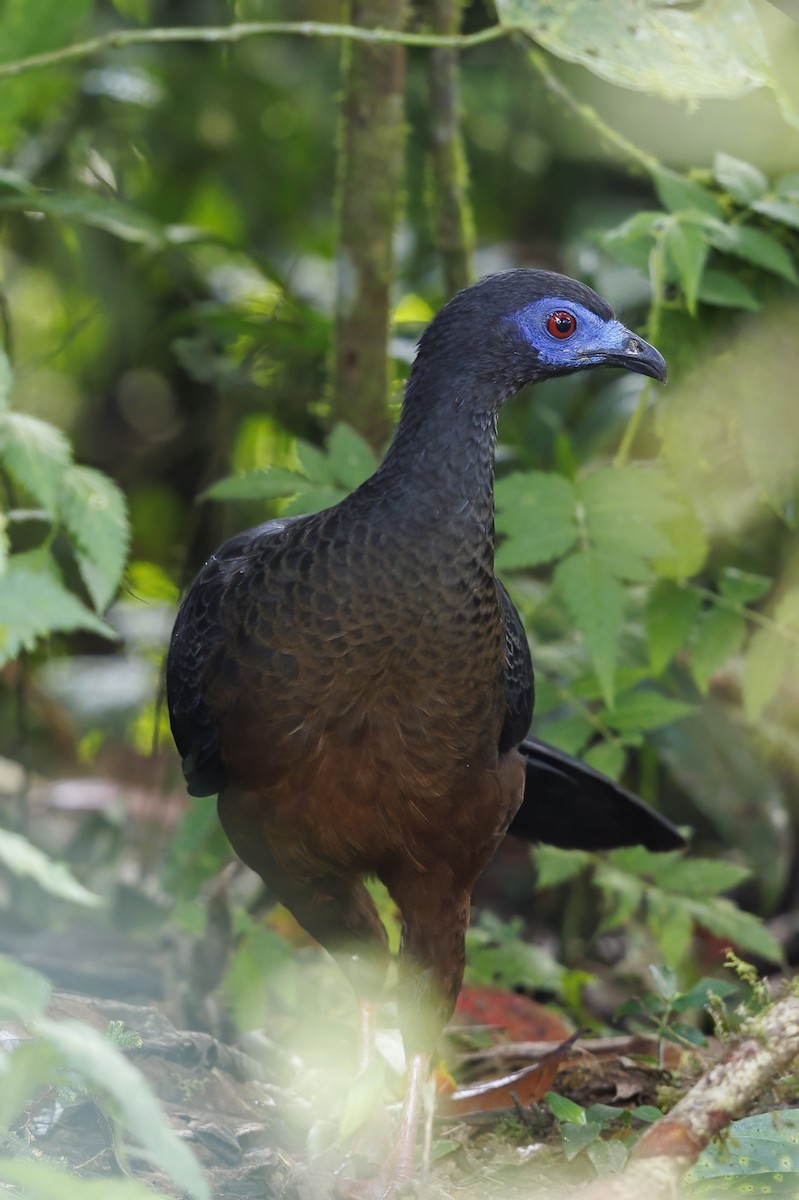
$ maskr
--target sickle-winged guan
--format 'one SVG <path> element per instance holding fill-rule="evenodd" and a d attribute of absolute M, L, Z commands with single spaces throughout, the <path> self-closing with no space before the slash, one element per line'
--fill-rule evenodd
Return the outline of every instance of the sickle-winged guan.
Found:
<path fill-rule="evenodd" d="M 500 406 L 527 384 L 605 364 L 666 380 L 666 363 L 657 351 L 616 320 L 609 305 L 585 285 L 552 272 L 515 270 L 484 279 L 451 299 L 421 336 L 395 438 L 379 470 L 341 503 L 318 514 L 270 521 L 229 540 L 206 563 L 187 592 L 173 632 L 167 679 L 172 728 L 192 795 L 218 794 L 219 818 L 235 850 L 345 970 L 360 1001 L 362 1050 L 368 1054 L 370 1006 L 382 986 L 388 957 L 385 933 L 363 879 L 371 874 L 383 881 L 403 916 L 398 1013 L 411 1070 L 399 1140 L 371 1194 L 382 1195 L 413 1170 L 413 1142 L 422 1084 L 435 1041 L 451 1015 L 461 983 L 472 889 L 506 832 L 574 847 L 598 848 L 639 842 L 658 850 L 682 844 L 673 826 L 607 780 L 542 743 L 526 739 L 533 711 L 533 675 L 527 642 L 518 614 L 494 572 L 493 477 L 497 416 Z"/>

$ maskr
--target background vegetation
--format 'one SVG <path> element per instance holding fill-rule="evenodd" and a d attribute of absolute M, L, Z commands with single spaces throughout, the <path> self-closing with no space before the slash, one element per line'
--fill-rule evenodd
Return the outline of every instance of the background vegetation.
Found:
<path fill-rule="evenodd" d="M 672 376 L 665 392 L 618 372 L 572 377 L 520 397 L 502 416 L 497 491 L 498 565 L 527 623 L 538 673 L 536 732 L 626 783 L 694 833 L 690 855 L 569 854 L 510 850 L 483 884 L 471 948 L 470 976 L 555 1000 L 575 1023 L 603 1029 L 621 1000 L 648 995 L 648 1025 L 685 1041 L 702 1040 L 703 977 L 719 973 L 729 944 L 771 973 L 790 968 L 796 954 L 799 582 L 797 504 L 799 336 L 799 25 L 764 0 L 707 0 L 696 7 L 499 0 L 498 4 L 355 5 L 350 15 L 335 1 L 2 0 L 0 33 L 0 501 L 0 1003 L 7 1022 L 26 1020 L 35 1038 L 1 1063 L 0 1129 L 9 1130 L 0 1178 L 40 1196 L 72 1194 L 54 1165 L 29 1164 L 22 1119 L 46 1080 L 92 1097 L 115 1130 L 113 1162 L 128 1170 L 130 1148 L 196 1196 L 209 1194 L 195 1162 L 169 1132 L 121 1051 L 132 1047 L 44 1014 L 50 986 L 168 1006 L 176 1025 L 224 1035 L 257 1028 L 316 1063 L 319 993 L 330 1003 L 326 1038 L 347 1045 L 352 1018 L 346 986 L 242 872 L 219 876 L 229 856 L 209 801 L 187 802 L 160 701 L 160 666 L 181 587 L 224 536 L 278 512 L 307 512 L 334 502 L 370 473 L 391 431 L 417 334 L 448 293 L 469 277 L 520 264 L 562 269 L 589 281 L 666 354 Z M 374 50 L 335 35 L 347 20 L 401 30 Z M 230 22 L 316 21 L 314 36 L 287 36 Z M 381 134 L 360 147 L 352 131 L 363 99 Z M 585 1142 L 585 1171 L 611 1169 Z M 461 32 L 460 54 L 431 35 Z M 119 1181 L 119 1197 L 142 1195 L 139 1183 Z M 375 1094 L 347 1109 L 352 1126 Z M 60 49 L 97 38 L 74 56 Z"/>

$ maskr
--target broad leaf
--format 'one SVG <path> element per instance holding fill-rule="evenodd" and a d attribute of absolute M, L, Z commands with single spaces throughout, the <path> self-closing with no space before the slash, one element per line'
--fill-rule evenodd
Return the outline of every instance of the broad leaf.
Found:
<path fill-rule="evenodd" d="M 80 629 L 90 631 L 111 639 L 117 638 L 116 632 L 92 612 L 45 569 L 36 570 L 29 566 L 17 566 L 17 556 L 12 556 L 0 588 L 0 665 L 14 658 L 23 649 L 32 650 L 38 639 L 56 632 L 65 633 Z"/>
<path fill-rule="evenodd" d="M 654 674 L 659 676 L 674 656 L 686 643 L 700 610 L 701 599 L 699 592 L 692 588 L 678 585 L 670 580 L 664 580 L 653 586 L 648 599 L 646 613 L 646 631 L 651 665 Z"/>
<path fill-rule="evenodd" d="M 327 441 L 328 456 L 337 481 L 348 489 L 356 488 L 375 471 L 377 464 L 376 456 L 364 439 L 351 426 L 341 423 L 334 427 Z"/>
<path fill-rule="evenodd" d="M 593 746 L 582 755 L 585 762 L 596 770 L 614 780 L 618 780 L 623 773 L 626 761 L 625 747 L 617 742 L 605 740 L 600 742 Z"/>
<path fill-rule="evenodd" d="M 577 626 L 584 638 L 607 704 L 612 705 L 614 692 L 618 645 L 624 614 L 624 591 L 614 574 L 592 550 L 586 549 L 573 554 L 558 565 L 555 572 L 555 582 Z"/>
<path fill-rule="evenodd" d="M 617 576 L 635 581 L 645 581 L 652 577 L 646 562 L 657 554 L 668 555 L 674 547 L 659 527 L 662 522 L 681 514 L 683 508 L 675 499 L 666 478 L 654 469 L 631 467 L 603 468 L 580 480 L 577 486 L 577 496 L 585 511 L 585 522 L 591 543 L 604 565 Z"/>
<path fill-rule="evenodd" d="M 705 615 L 700 622 L 691 650 L 691 668 L 695 681 L 702 692 L 706 693 L 712 674 L 740 649 L 745 633 L 745 620 L 739 613 L 718 606 Z"/>
<path fill-rule="evenodd" d="M 70 872 L 66 866 L 53 860 L 26 838 L 12 831 L 0 829 L 0 861 L 5 869 L 23 878 L 31 879 L 46 892 L 63 900 L 88 906 L 95 906 L 102 903 L 100 897 L 85 888 Z"/>
<path fill-rule="evenodd" d="M 735 276 L 721 269 L 709 268 L 704 271 L 697 294 L 700 301 L 710 305 L 753 311 L 759 310 L 760 302 L 753 292 Z"/>
<path fill-rule="evenodd" d="M 0 411 L 6 411 L 9 406 L 9 398 L 13 382 L 13 372 L 8 358 L 5 352 L 0 349 Z"/>
<path fill-rule="evenodd" d="M 647 689 L 630 693 L 618 699 L 614 707 L 602 713 L 602 719 L 622 734 L 631 734 L 649 731 L 671 723 L 684 717 L 695 711 L 695 706 L 676 700 L 657 692 Z"/>
<path fill-rule="evenodd" d="M 500 21 L 518 28 L 558 57 L 579 64 L 617 85 L 642 90 L 672 99 L 737 96 L 764 85 L 769 79 L 766 47 L 755 13 L 747 0 L 706 0 L 700 7 L 663 5 L 646 0 L 615 0 L 614 4 L 585 0 L 562 0 L 557 5 L 543 0 L 497 0 Z"/>
<path fill-rule="evenodd" d="M 706 234 L 710 243 L 721 251 L 744 260 L 783 277 L 794 283 L 799 282 L 794 261 L 786 247 L 767 231 L 744 225 L 732 225 L 714 221 L 706 224 Z"/>
<path fill-rule="evenodd" d="M 766 1195 L 793 1199 L 799 1192 L 799 1110 L 792 1108 L 762 1113 L 736 1121 L 704 1151 L 685 1177 L 683 1184 L 686 1197 L 693 1198 Z"/>
<path fill-rule="evenodd" d="M 574 488 L 568 479 L 559 474 L 532 471 L 525 473 L 514 473 L 499 480 L 496 485 L 497 529 L 502 538 L 497 553 L 497 568 L 501 570 L 535 566 L 561 556 L 572 547 L 577 537 L 576 506 L 577 502 Z"/>
<path fill-rule="evenodd" d="M 48 422 L 24 413 L 6 411 L 0 413 L 0 463 L 20 486 L 51 513 L 55 512 L 64 473 L 71 460 L 71 449 L 68 439 L 60 430 Z"/>
<path fill-rule="evenodd" d="M 64 473 L 60 501 L 61 514 L 68 530 L 78 547 L 78 563 L 82 576 L 96 609 L 101 612 L 108 606 L 117 589 L 126 563 L 129 540 L 129 530 L 124 496 L 115 483 L 104 474 L 91 468 L 72 466 Z"/>
<path fill-rule="evenodd" d="M 657 886 L 669 892 L 695 898 L 710 897 L 729 891 L 751 877 L 751 868 L 717 859 L 679 857 L 661 862 L 655 862 L 652 870 Z"/>
<path fill-rule="evenodd" d="M 33 197 L 29 195 L 20 196 L 10 195 L 0 198 L 0 209 L 40 212 L 46 216 L 103 230 L 124 241 L 142 245 L 152 250 L 164 248 L 170 241 L 168 230 L 147 214 L 139 212 L 116 200 L 111 200 L 90 192 L 85 194 L 47 193 L 42 192 Z M 197 230 L 197 238 L 203 235 Z"/>
<path fill-rule="evenodd" d="M 536 872 L 536 889 L 541 890 L 559 885 L 570 880 L 583 871 L 591 863 L 590 855 L 583 851 L 575 850 L 566 850 L 541 844 L 535 846 L 532 853 Z"/>
<path fill-rule="evenodd" d="M 700 184 L 672 171 L 661 169 L 654 174 L 653 179 L 658 196 L 663 204 L 670 212 L 683 214 L 694 212 L 720 218 L 723 214 L 723 209 L 714 195 Z"/>
<path fill-rule="evenodd" d="M 75 1071 L 95 1089 L 107 1097 L 127 1132 L 139 1145 L 151 1161 L 163 1171 L 182 1189 L 198 1200 L 211 1200 L 211 1191 L 189 1146 L 172 1131 L 148 1082 L 110 1041 L 94 1029 L 77 1021 L 55 1021 L 38 1019 L 35 1029 L 56 1051 L 70 1069 Z"/>
<path fill-rule="evenodd" d="M 787 651 L 786 640 L 777 628 L 760 628 L 753 634 L 748 647 L 744 664 L 743 683 L 743 699 L 745 713 L 750 720 L 757 721 L 765 707 L 777 692 L 791 664 Z"/>
<path fill-rule="evenodd" d="M 0 1020 L 27 1020 L 43 1011 L 48 1004 L 52 990 L 50 983 L 43 975 L 4 955 L 0 955 Z"/>
<path fill-rule="evenodd" d="M 144 1184 L 128 1179 L 111 1177 L 92 1179 L 63 1170 L 47 1162 L 15 1158 L 11 1159 L 0 1159 L 0 1180 L 16 1190 L 18 1187 L 29 1200 L 159 1200 L 159 1194 Z"/>
<path fill-rule="evenodd" d="M 657 942 L 666 964 L 675 970 L 683 963 L 693 942 L 694 924 L 692 917 L 680 900 L 664 895 L 653 888 L 647 895 L 646 920 Z"/>
<path fill-rule="evenodd" d="M 765 199 L 755 202 L 752 206 L 753 210 L 779 223 L 799 230 L 799 201 L 782 199 Z"/>
<path fill-rule="evenodd" d="M 726 567 L 722 574 L 719 586 L 721 594 L 727 599 L 736 604 L 743 605 L 752 603 L 762 598 L 770 589 L 773 581 L 770 577 L 749 572 L 732 567 Z"/>
<path fill-rule="evenodd" d="M 309 488 L 309 482 L 306 477 L 290 470 L 278 467 L 261 468 L 220 479 L 199 494 L 198 500 L 265 500 L 295 494 Z"/>
<path fill-rule="evenodd" d="M 741 909 L 732 902 L 722 897 L 715 897 L 706 901 L 686 898 L 685 902 L 698 924 L 723 939 L 729 939 L 732 948 L 757 955 L 775 963 L 783 963 L 785 954 L 780 943 L 759 918 Z"/>
<path fill-rule="evenodd" d="M 749 205 L 763 196 L 768 186 L 768 181 L 762 172 L 751 164 L 721 152 L 717 152 L 714 161 L 714 174 L 717 181 L 731 196 L 742 204 Z"/>
<path fill-rule="evenodd" d="M 695 224 L 675 220 L 669 225 L 666 240 L 667 252 L 676 269 L 685 296 L 686 306 L 691 315 L 695 315 L 700 281 L 704 268 L 708 252 L 708 243 L 701 228 Z"/>

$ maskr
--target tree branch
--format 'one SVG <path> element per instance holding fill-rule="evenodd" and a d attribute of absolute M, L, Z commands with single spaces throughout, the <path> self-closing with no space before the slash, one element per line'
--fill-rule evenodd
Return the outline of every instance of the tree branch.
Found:
<path fill-rule="evenodd" d="M 511 25 L 495 25 L 468 35 L 439 35 L 431 33 L 409 32 L 384 28 L 368 28 L 350 24 L 308 22 L 256 22 L 236 23 L 226 26 L 205 26 L 118 30 L 54 50 L 0 64 L 0 78 L 6 78 L 92 56 L 104 51 L 146 44 L 189 43 L 221 44 L 234 43 L 256 37 L 277 35 L 346 40 L 364 43 L 426 47 L 450 47 L 465 49 L 508 36 L 517 31 Z"/>

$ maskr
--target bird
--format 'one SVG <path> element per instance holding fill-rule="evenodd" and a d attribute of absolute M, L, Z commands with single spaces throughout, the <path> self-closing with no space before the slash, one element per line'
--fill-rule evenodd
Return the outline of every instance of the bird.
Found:
<path fill-rule="evenodd" d="M 279 517 L 233 537 L 211 556 L 187 590 L 175 623 L 167 663 L 167 696 L 173 733 L 191 795 L 217 795 L 219 820 L 234 850 L 343 969 L 358 997 L 359 1063 L 367 1062 L 373 1050 L 374 1004 L 382 992 L 388 962 L 387 936 L 364 880 L 381 879 L 402 915 L 397 1002 L 409 1073 L 399 1133 L 375 1180 L 353 1196 L 384 1197 L 415 1172 L 414 1144 L 431 1054 L 453 1011 L 462 980 L 472 890 L 506 833 L 586 849 L 640 842 L 655 850 L 673 849 L 683 842 L 674 826 L 615 784 L 529 735 L 534 699 L 532 659 L 521 619 L 494 571 L 493 477 L 499 408 L 527 385 L 600 366 L 618 367 L 666 382 L 666 363 L 658 351 L 617 319 L 610 305 L 587 285 L 554 272 L 524 268 L 489 276 L 453 296 L 419 338 L 394 439 L 376 472 L 337 505 L 312 515 Z"/>

